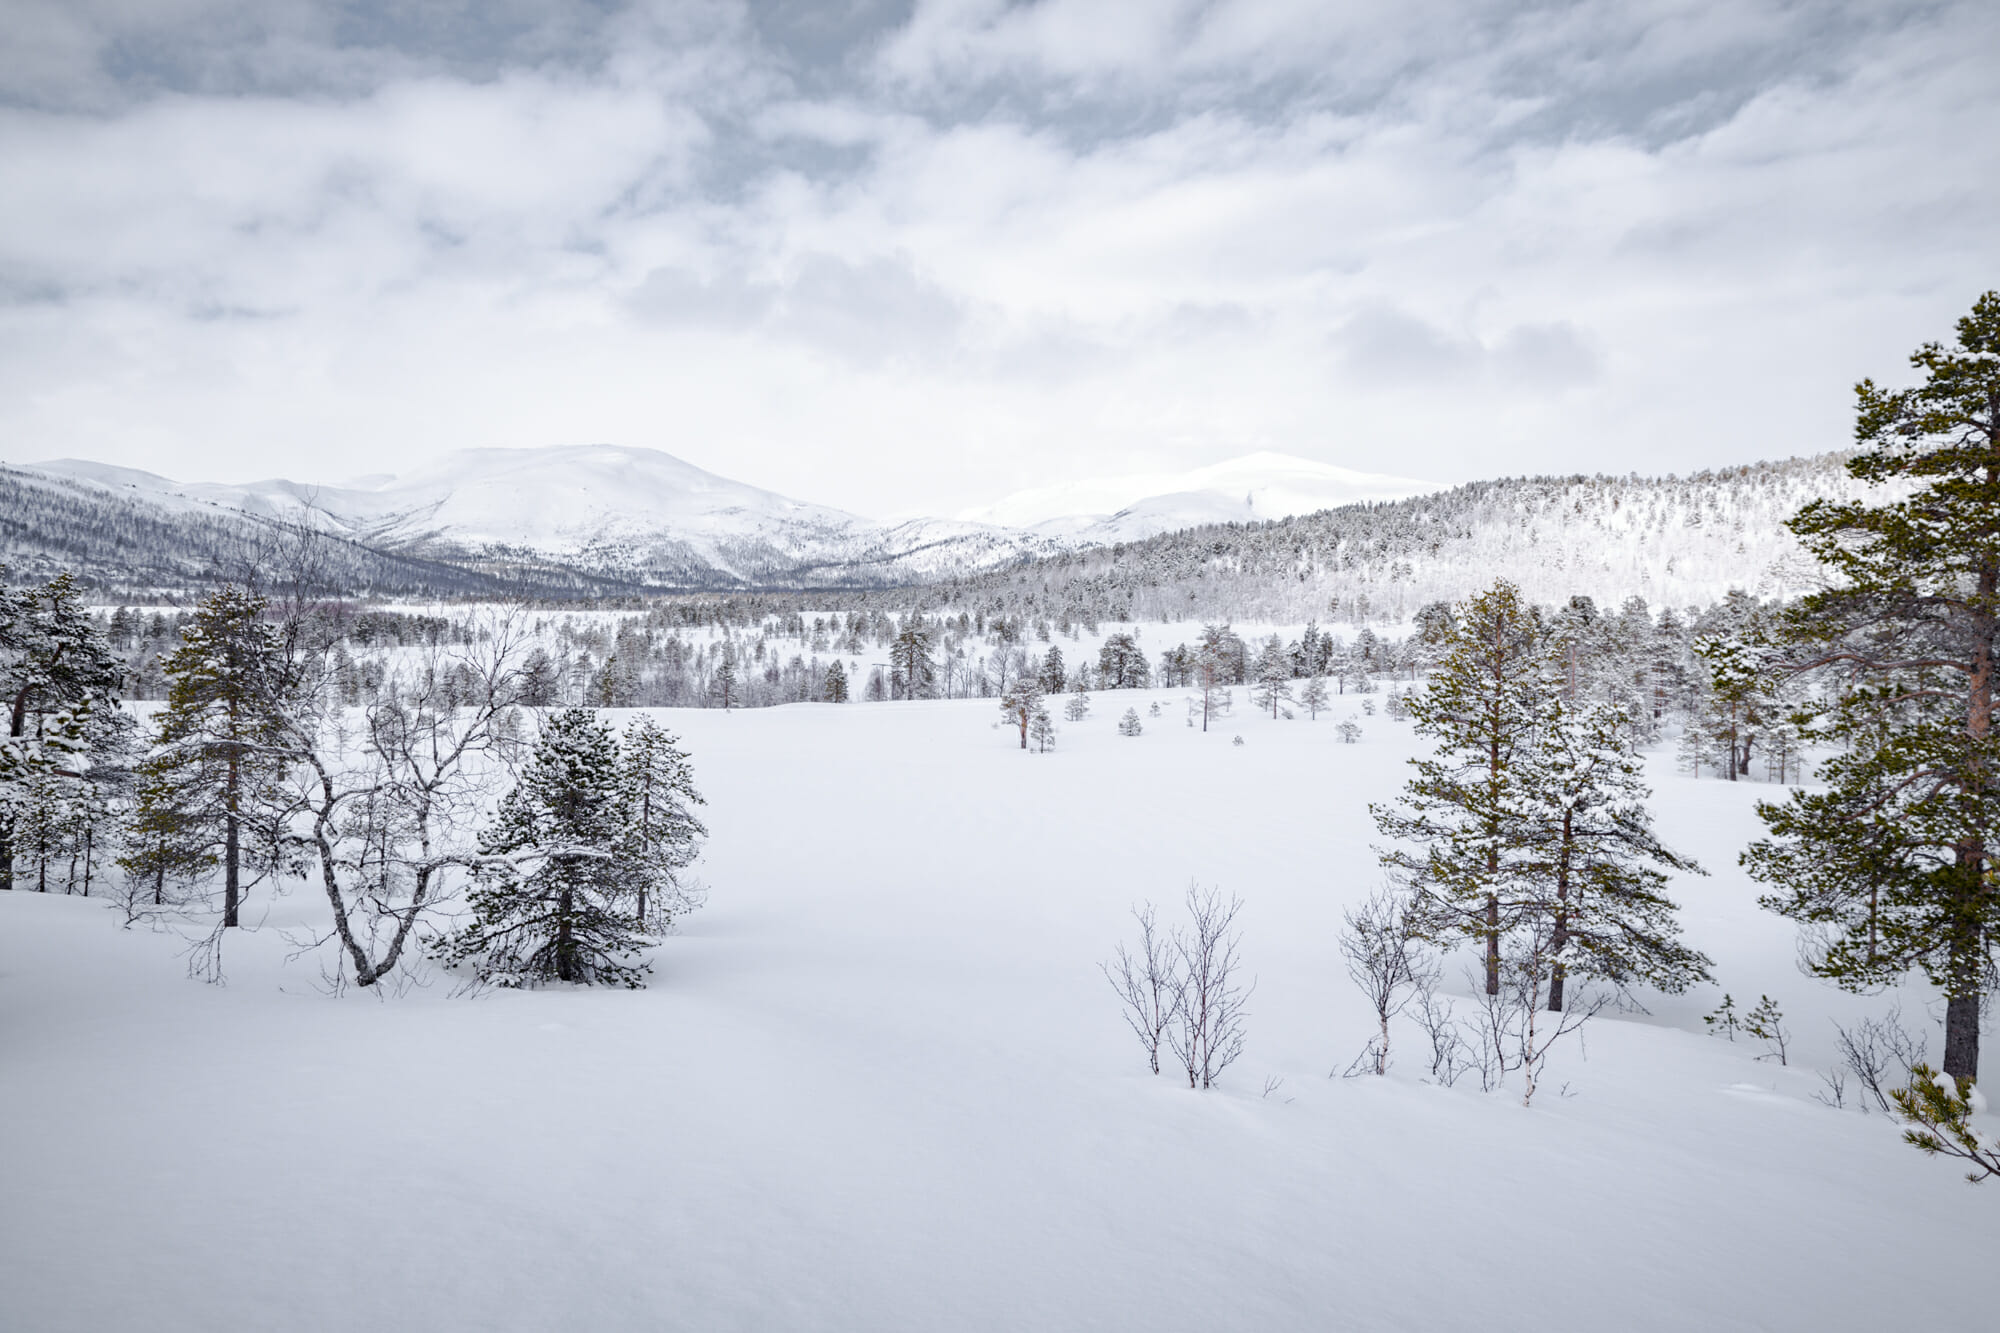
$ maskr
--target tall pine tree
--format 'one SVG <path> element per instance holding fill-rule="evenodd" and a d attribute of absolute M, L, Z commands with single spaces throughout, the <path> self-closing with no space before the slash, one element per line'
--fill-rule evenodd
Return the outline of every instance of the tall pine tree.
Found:
<path fill-rule="evenodd" d="M 1396 805 L 1370 805 L 1379 832 L 1393 842 L 1380 853 L 1384 864 L 1405 875 L 1441 927 L 1484 942 L 1487 994 L 1498 994 L 1501 982 L 1501 941 L 1522 903 L 1525 866 L 1531 855 L 1525 766 L 1559 677 L 1546 645 L 1540 615 L 1504 580 L 1460 605 L 1449 627 L 1437 630 L 1441 657 L 1424 691 L 1413 693 L 1406 702 L 1417 732 L 1437 744 L 1435 755 L 1410 761 L 1417 771 Z"/>
<path fill-rule="evenodd" d="M 1880 500 L 1808 504 L 1788 525 L 1835 578 L 1832 587 L 1804 598 L 1789 627 L 1813 647 L 1791 665 L 1835 674 L 1817 714 L 1818 733 L 1853 747 L 1821 764 L 1824 788 L 1758 807 L 1771 833 L 1743 857 L 1749 872 L 1773 887 L 1764 904 L 1804 924 L 1817 946 L 1810 966 L 1851 990 L 1873 988 L 1915 969 L 1946 996 L 1944 1072 L 1960 1079 L 1977 1075 L 1981 1011 L 2000 925 L 2000 879 L 1993 862 L 2000 831 L 2000 740 L 1995 731 L 1996 672 L 2000 670 L 2000 292 L 1988 292 L 1958 324 L 1955 348 L 1928 342 L 1910 358 L 1923 383 L 1900 391 L 1859 383 L 1853 477 L 1886 490 Z"/>
<path fill-rule="evenodd" d="M 292 764 L 286 679 L 278 630 L 265 618 L 266 600 L 236 588 L 224 588 L 206 599 L 183 626 L 181 643 L 161 665 L 169 683 L 167 705 L 158 715 L 154 748 L 141 764 L 136 823 L 146 859 L 138 864 L 142 872 L 188 875 L 220 864 L 223 875 L 223 926 L 238 926 L 243 890 L 278 867 L 284 779 Z M 167 844 L 156 853 L 148 849 L 155 843 Z"/>

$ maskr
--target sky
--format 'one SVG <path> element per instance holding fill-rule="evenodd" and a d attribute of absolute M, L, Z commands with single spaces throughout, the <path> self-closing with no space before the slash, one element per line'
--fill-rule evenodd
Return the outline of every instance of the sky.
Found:
<path fill-rule="evenodd" d="M 1989 3 L 1381 0 L 773 0 L 769 3 L 313 3 L 308 0 L 5 0 L 0 68 L 0 460 L 84 457 L 192 480 L 341 479 L 404 470 L 453 448 L 604 443 L 661 449 L 735 479 L 865 514 L 947 513 L 1076 476 L 1192 468 L 1260 450 L 1442 482 L 1539 472 L 1677 472 L 1839 448 L 1850 440 L 1854 381 L 1907 382 L 1907 357 L 2000 283 L 2000 7 Z"/>

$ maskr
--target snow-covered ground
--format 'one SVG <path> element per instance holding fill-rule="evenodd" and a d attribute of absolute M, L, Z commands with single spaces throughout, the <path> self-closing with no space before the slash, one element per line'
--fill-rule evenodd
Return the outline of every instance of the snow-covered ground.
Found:
<path fill-rule="evenodd" d="M 1720 986 L 1591 1023 L 1583 1044 L 1560 1048 L 1537 1103 L 1424 1083 L 1411 1028 L 1390 1078 L 1328 1079 L 1362 1047 L 1370 1022 L 1334 951 L 1341 909 L 1377 883 L 1365 802 L 1393 795 L 1414 746 L 1406 724 L 1366 716 L 1360 745 L 1337 743 L 1352 696 L 1313 724 L 1238 713 L 1206 736 L 1182 724 L 1179 692 L 1101 694 L 1050 755 L 1022 754 L 987 701 L 672 713 L 708 798 L 710 904 L 660 949 L 648 991 L 564 990 L 454 997 L 449 979 L 390 998 L 322 993 L 318 956 L 286 961 L 321 915 L 306 891 L 255 899 L 219 987 L 184 980 L 177 935 L 120 927 L 100 902 L 0 893 L 0 1052 L 10 1124 L 0 1149 L 0 1324 L 10 1329 L 1482 1329 L 1854 1329 L 1993 1326 L 2000 1315 L 1989 1281 L 2000 1197 L 1904 1146 L 1887 1119 L 1813 1101 L 1839 1019 L 1885 1010 L 1798 975 L 1791 926 L 1762 912 L 1735 862 L 1765 789 L 1654 772 L 1663 834 L 1715 872 L 1677 885 L 1689 939 L 1715 957 Z M 1190 877 L 1243 895 L 1244 958 L 1257 977 L 1246 1057 L 1208 1094 L 1148 1074 L 1097 965 L 1127 933 L 1127 907 L 1149 897 L 1170 914 Z M 1721 991 L 1778 998 L 1798 1035 L 1789 1069 L 1701 1031 Z M 1135 740 L 1116 735 L 1119 714 L 1159 697 L 1166 711 Z"/>

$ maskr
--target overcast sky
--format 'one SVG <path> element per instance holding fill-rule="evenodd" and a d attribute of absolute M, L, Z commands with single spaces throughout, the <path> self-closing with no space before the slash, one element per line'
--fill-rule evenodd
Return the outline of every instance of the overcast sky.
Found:
<path fill-rule="evenodd" d="M 1535 471 L 1675 471 L 1840 447 L 1850 438 L 1852 382 L 1904 377 L 1906 356 L 2000 282 L 2000 4 L 1661 0 L 1495 3 L 1430 0 L 1044 0 L 782 0 L 772 3 L 317 3 L 295 0 L 5 0 L 0 55 L 0 459 L 88 456 L 193 480 L 397 472 L 449 448 L 609 442 L 663 449 L 740 480 L 867 513 L 947 512 L 1071 475 L 1198 466 L 1262 448 L 1442 482 Z"/>

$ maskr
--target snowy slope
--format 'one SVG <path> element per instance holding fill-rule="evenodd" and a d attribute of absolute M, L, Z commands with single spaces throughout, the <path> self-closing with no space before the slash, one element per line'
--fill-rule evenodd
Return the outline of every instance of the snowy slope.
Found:
<path fill-rule="evenodd" d="M 71 459 L 36 464 L 35 471 L 187 505 L 229 506 L 266 517 L 308 517 L 342 534 L 390 550 L 478 563 L 550 562 L 598 575 L 669 584 L 780 582 L 801 575 L 819 583 L 896 582 L 979 569 L 1059 548 L 1046 537 L 974 524 L 933 521 L 886 524 L 729 480 L 659 451 L 598 445 L 522 450 L 458 450 L 403 476 L 336 488 L 278 479 L 246 484 L 180 483 L 144 472 Z"/>
<path fill-rule="evenodd" d="M 1408 730 L 1375 716 L 1358 746 L 1337 745 L 1330 724 L 1240 716 L 1208 736 L 1179 725 L 1176 695 L 1104 694 L 1049 756 L 1024 755 L 993 729 L 990 701 L 672 714 L 708 799 L 710 905 L 663 947 L 648 991 L 556 990 L 455 999 L 445 979 L 386 998 L 324 993 L 318 954 L 285 961 L 322 923 L 308 890 L 254 898 L 223 989 L 186 981 L 179 933 L 119 928 L 116 914 L 84 900 L 0 893 L 0 998 L 11 1129 L 0 1141 L 0 1323 L 18 1329 L 177 1330 L 405 1328 L 799 1330 L 1483 1330 L 1487 1333 L 1993 1327 L 2000 1313 L 1988 1281 L 1995 1198 L 1904 1146 L 1887 1120 L 1814 1102 L 1838 1017 L 1882 1012 L 1888 997 L 1847 997 L 1796 973 L 1790 926 L 1762 912 L 1734 862 L 1764 788 L 1656 774 L 1662 835 L 1714 872 L 1674 883 L 1690 940 L 1715 956 L 1720 985 L 1592 1023 L 1586 1046 L 1562 1049 L 1538 1103 L 1427 1084 L 1411 1027 L 1388 1079 L 1337 1079 L 1371 1025 L 1333 950 L 1341 910 L 1377 881 L 1365 805 L 1402 781 Z M 1148 1074 L 1096 966 L 1128 932 L 1132 901 L 1171 903 L 1191 876 L 1244 894 L 1244 959 L 1257 976 L 1246 1059 L 1206 1095 Z M 1779 998 L 1798 1037 L 1789 1069 L 1703 1033 L 1699 1019 L 1724 989 Z M 1116 714 L 1156 696 L 1172 710 L 1134 740 L 1114 735 Z"/>
<path fill-rule="evenodd" d="M 1272 452 L 1262 452 L 1181 473 L 1141 473 L 1083 479 L 1015 493 L 995 503 L 960 513 L 961 520 L 1013 527 L 1027 527 L 1072 540 L 1105 543 L 1139 539 L 1160 532 L 1204 524 L 1269 520 L 1366 501 L 1399 499 L 1441 489 L 1434 483 L 1355 470 Z"/>

